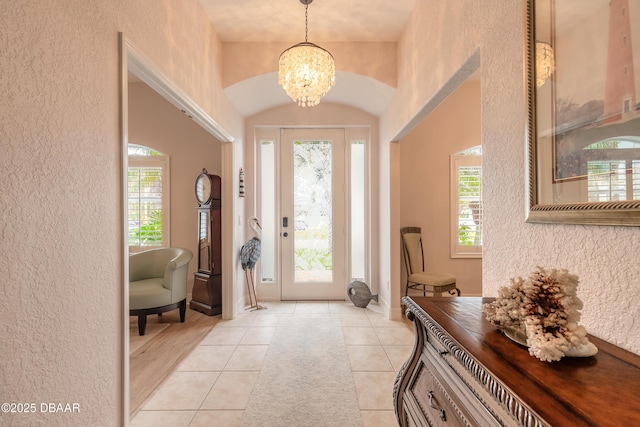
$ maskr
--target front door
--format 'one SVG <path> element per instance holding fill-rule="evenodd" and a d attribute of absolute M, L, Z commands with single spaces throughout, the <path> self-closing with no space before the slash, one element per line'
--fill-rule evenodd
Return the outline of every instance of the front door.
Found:
<path fill-rule="evenodd" d="M 347 203 L 345 135 L 344 129 L 281 129 L 280 175 L 281 191 L 279 229 L 282 279 L 281 294 L 283 300 L 344 299 L 347 282 L 347 244 L 346 209 Z"/>

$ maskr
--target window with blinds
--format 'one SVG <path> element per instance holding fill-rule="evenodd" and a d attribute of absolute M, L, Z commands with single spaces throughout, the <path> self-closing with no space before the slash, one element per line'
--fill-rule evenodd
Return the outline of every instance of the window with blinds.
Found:
<path fill-rule="evenodd" d="M 585 152 L 581 155 L 586 159 L 587 175 L 587 196 L 589 202 L 600 202 L 634 200 L 640 200 L 640 137 L 634 136 L 620 136 L 594 142 L 583 149 Z"/>
<path fill-rule="evenodd" d="M 483 224 L 482 201 L 482 180 L 481 147 L 477 146 L 452 156 L 451 159 L 451 258 L 470 258 L 481 257 L 482 247 L 482 228 Z"/>
<path fill-rule="evenodd" d="M 588 178 L 587 184 L 588 198 L 588 202 L 598 202 L 624 200 L 640 200 L 640 160 L 606 160 L 604 161 L 591 161 L 587 162 Z"/>
<path fill-rule="evenodd" d="M 135 146 L 135 155 L 129 155 L 127 193 L 128 244 L 131 252 L 159 247 L 169 247 L 168 237 L 169 185 L 168 157 L 148 149 L 149 156 L 139 146 Z"/>

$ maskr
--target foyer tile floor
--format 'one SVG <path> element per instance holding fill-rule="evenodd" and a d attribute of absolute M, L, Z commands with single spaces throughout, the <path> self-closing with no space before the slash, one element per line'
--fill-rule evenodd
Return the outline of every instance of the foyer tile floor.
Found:
<path fill-rule="evenodd" d="M 411 353 L 414 338 L 411 324 L 407 320 L 393 321 L 386 319 L 377 306 L 371 304 L 365 309 L 357 308 L 349 302 L 321 302 L 266 302 L 267 310 L 246 311 L 231 321 L 220 320 L 211 331 L 168 379 L 153 394 L 131 421 L 131 427 L 161 426 L 190 427 L 208 426 L 231 427 L 241 426 L 243 414 L 260 371 L 262 362 L 279 321 L 283 317 L 316 317 L 320 321 L 327 317 L 339 317 L 342 327 L 342 333 L 347 349 L 353 379 L 364 427 L 397 427 L 392 404 L 392 388 L 398 370 Z"/>

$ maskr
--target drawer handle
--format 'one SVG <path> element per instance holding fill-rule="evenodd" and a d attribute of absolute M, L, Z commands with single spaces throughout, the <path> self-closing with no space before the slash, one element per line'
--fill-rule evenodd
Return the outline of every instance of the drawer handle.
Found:
<path fill-rule="evenodd" d="M 429 403 L 432 408 L 437 410 L 439 411 L 439 415 L 442 421 L 446 421 L 446 417 L 445 410 L 439 406 L 435 402 L 434 404 L 435 399 L 433 393 L 433 391 L 429 391 L 428 394 Z"/>

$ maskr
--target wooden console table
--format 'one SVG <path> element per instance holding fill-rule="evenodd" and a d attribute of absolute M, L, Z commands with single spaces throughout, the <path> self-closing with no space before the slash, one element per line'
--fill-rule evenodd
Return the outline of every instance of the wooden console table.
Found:
<path fill-rule="evenodd" d="M 482 304 L 494 300 L 486 298 L 462 297 L 453 298 L 405 297 L 403 301 L 407 308 L 407 316 L 415 324 L 416 340 L 413 352 L 398 374 L 394 388 L 394 406 L 400 426 L 524 426 L 528 427 L 549 426 L 640 426 L 640 357 L 590 335 L 589 340 L 600 349 L 595 356 L 583 358 L 565 358 L 556 362 L 543 362 L 528 353 L 527 349 L 511 341 L 486 320 L 481 311 Z"/>

